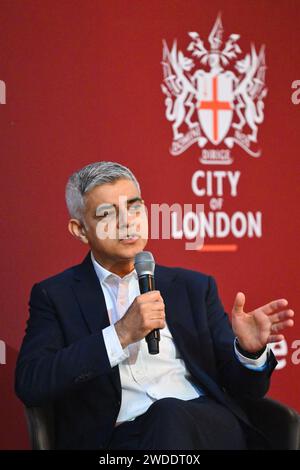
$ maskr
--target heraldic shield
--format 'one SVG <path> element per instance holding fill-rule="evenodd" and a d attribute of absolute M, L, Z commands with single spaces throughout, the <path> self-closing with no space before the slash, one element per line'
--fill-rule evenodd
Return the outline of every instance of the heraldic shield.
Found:
<path fill-rule="evenodd" d="M 234 78 L 231 72 L 220 73 L 216 75 L 202 71 L 197 78 L 197 96 L 198 100 L 197 107 L 198 117 L 201 127 L 209 140 L 215 145 L 219 144 L 226 136 L 231 126 L 234 108 L 233 103 L 234 96 L 233 91 Z"/>

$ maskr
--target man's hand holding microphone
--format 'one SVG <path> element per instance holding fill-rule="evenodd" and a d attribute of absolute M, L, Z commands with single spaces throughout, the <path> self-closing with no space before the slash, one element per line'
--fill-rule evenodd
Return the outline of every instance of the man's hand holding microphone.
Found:
<path fill-rule="evenodd" d="M 138 276 L 141 295 L 137 296 L 122 318 L 115 324 L 115 328 L 123 348 L 127 347 L 130 344 L 145 338 L 148 344 L 148 349 L 150 354 L 157 354 L 159 351 L 159 339 L 160 341 L 159 329 L 165 328 L 165 307 L 164 302 L 159 291 L 155 290 L 154 279 L 154 273 L 155 263 L 151 252 L 141 252 L 136 255 L 135 262 L 135 266 Z"/>

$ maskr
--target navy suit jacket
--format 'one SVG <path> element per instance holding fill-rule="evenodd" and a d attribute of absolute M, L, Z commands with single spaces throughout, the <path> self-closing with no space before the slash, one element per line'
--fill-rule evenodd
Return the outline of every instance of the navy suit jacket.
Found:
<path fill-rule="evenodd" d="M 93 267 L 89 253 L 82 263 L 33 286 L 30 299 L 30 314 L 25 335 L 18 359 L 16 370 L 16 393 L 27 406 L 42 406 L 51 403 L 54 409 L 56 445 L 57 449 L 99 449 L 108 447 L 121 404 L 121 386 L 118 366 L 111 368 L 101 330 L 110 325 L 103 293 L 98 279 Z M 241 365 L 235 356 L 233 347 L 234 337 L 228 318 L 219 299 L 216 284 L 212 277 L 196 272 L 180 268 L 171 268 L 155 265 L 155 288 L 160 291 L 165 303 L 167 323 L 177 347 L 194 381 L 211 396 L 228 407 L 244 423 L 248 423 L 248 419 L 237 402 L 244 398 L 259 398 L 268 391 L 270 375 L 277 362 L 271 352 L 264 372 L 252 371 Z"/>

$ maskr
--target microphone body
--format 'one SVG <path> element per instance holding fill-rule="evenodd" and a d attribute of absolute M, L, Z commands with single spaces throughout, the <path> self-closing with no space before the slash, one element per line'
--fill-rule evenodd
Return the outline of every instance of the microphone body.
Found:
<path fill-rule="evenodd" d="M 137 272 L 138 276 L 140 292 L 142 294 L 146 293 L 150 291 L 155 290 L 154 271 L 155 265 L 154 258 L 150 252 L 141 252 L 136 255 L 135 260 L 135 268 Z M 160 333 L 159 329 L 154 329 L 145 338 L 148 345 L 148 353 L 154 355 L 159 353 L 159 349 Z"/>
<path fill-rule="evenodd" d="M 148 345 L 148 352 L 153 355 L 159 353 L 159 349 L 160 333 L 159 329 L 154 329 L 146 336 L 146 340 Z M 139 277 L 139 281 L 140 293 L 142 294 L 150 291 L 155 290 L 155 284 L 154 277 L 148 274 Z"/>

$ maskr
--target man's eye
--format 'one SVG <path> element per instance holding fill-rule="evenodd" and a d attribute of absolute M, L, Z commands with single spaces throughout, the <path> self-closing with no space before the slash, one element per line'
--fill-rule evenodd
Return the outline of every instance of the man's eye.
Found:
<path fill-rule="evenodd" d="M 116 213 L 113 211 L 102 211 L 104 212 L 97 215 L 100 220 L 102 220 L 106 218 L 108 218 L 114 215 Z"/>

